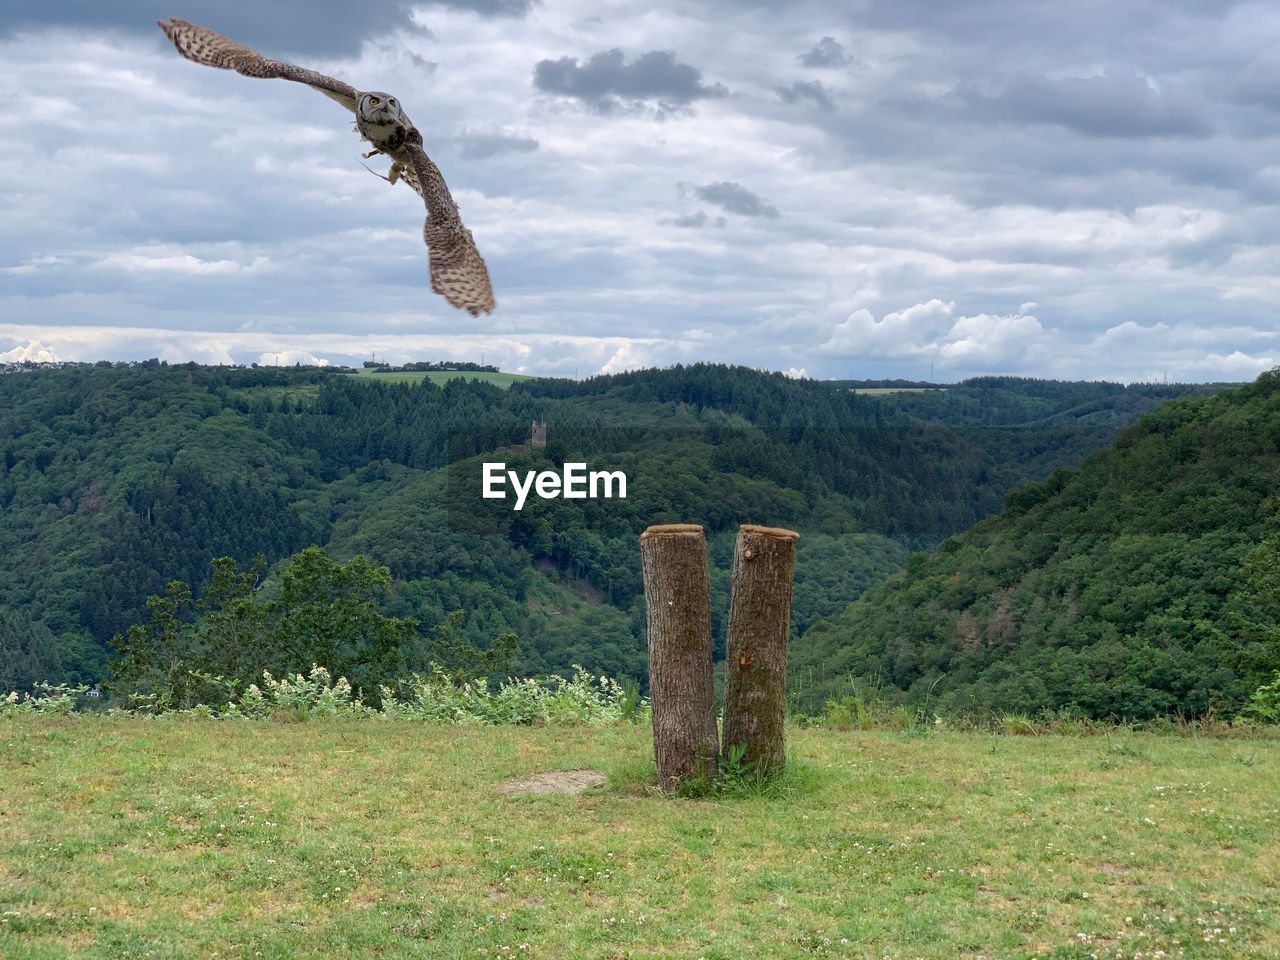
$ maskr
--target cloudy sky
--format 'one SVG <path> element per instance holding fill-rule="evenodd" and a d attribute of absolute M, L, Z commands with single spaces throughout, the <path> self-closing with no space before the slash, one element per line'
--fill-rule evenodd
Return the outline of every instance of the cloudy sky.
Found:
<path fill-rule="evenodd" d="M 484 358 L 519 372 L 574 375 L 701 359 L 827 376 L 960 378 L 981 373 L 1134 380 L 1247 380 L 1280 362 L 1280 5 L 1189 0 L 807 0 L 785 5 L 754 0 L 477 0 L 318 2 L 4 0 L 0 19 L 0 358 L 162 358 L 208 362 Z M 491 269 L 499 310 L 475 320 L 429 293 L 418 198 L 362 169 L 361 144 L 344 109 L 306 87 L 201 67 L 179 58 L 153 21 L 180 15 L 277 57 L 399 96 L 443 171 Z"/>

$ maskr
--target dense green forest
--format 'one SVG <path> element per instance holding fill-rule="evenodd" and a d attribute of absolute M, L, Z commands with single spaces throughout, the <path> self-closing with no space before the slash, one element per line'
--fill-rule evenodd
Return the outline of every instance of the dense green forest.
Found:
<path fill-rule="evenodd" d="M 1280 481 L 1280 374 L 1273 372 L 1242 389 L 1170 402 L 1122 433 L 1111 448 L 1007 495 L 1004 512 L 943 543 L 932 555 L 912 554 L 903 572 L 856 601 L 839 618 L 813 626 L 794 647 L 796 697 L 806 706 L 849 693 L 896 698 L 953 712 L 1066 710 L 1093 716 L 1141 719 L 1172 714 L 1230 713 L 1280 666 L 1280 524 L 1275 513 Z"/>
<path fill-rule="evenodd" d="M 853 599 L 900 567 L 910 549 L 930 547 L 1000 509 L 1005 493 L 1105 446 L 1117 428 L 1169 398 L 1211 388 L 1066 384 L 1007 379 L 966 382 L 932 398 L 917 394 L 859 395 L 840 386 L 711 364 L 576 380 L 528 380 L 504 390 L 480 381 L 382 383 L 322 369 L 220 368 L 152 363 L 134 366 L 98 365 L 0 375 L 0 686 L 24 686 L 37 679 L 95 681 L 105 676 L 109 640 L 147 618 L 146 600 L 177 578 L 199 594 L 213 575 L 212 559 L 229 556 L 245 568 L 260 554 L 270 568 L 315 543 L 341 562 L 360 555 L 390 570 L 390 588 L 379 607 L 386 616 L 416 620 L 423 645 L 454 610 L 465 611 L 461 635 L 480 644 L 510 630 L 520 637 L 515 670 L 532 674 L 569 670 L 570 664 L 642 680 L 645 660 L 636 534 L 652 522 L 701 522 L 710 533 L 718 631 L 723 629 L 733 531 L 745 520 L 801 529 L 794 616 L 796 634 L 837 615 Z M 571 459 L 625 472 L 631 481 L 626 501 L 534 501 L 517 514 L 503 501 L 478 501 L 480 463 L 505 459 L 512 470 L 547 469 Z M 551 441 L 544 449 L 519 449 L 534 419 L 549 421 Z"/>

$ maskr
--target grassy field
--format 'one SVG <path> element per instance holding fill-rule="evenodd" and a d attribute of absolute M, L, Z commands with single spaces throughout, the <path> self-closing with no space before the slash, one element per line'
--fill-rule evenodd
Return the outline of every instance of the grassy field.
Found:
<path fill-rule="evenodd" d="M 852 388 L 854 393 L 866 395 L 884 395 L 907 392 L 946 392 L 947 388 L 942 387 L 908 388 L 889 387 L 887 388 Z"/>
<path fill-rule="evenodd" d="M 351 375 L 380 382 L 399 383 L 416 383 L 426 378 L 437 384 L 442 384 L 450 380 L 459 378 L 474 379 L 494 384 L 505 389 L 515 382 L 534 378 L 525 375 L 503 372 L 451 371 L 421 371 L 390 373 L 375 373 L 366 367 Z"/>
<path fill-rule="evenodd" d="M 987 957 L 1122 958 L 1280 957 L 1280 744 L 1131 735 L 1086 738 L 792 731 L 792 771 L 778 793 L 712 800 L 670 799 L 652 795 L 647 728 L 439 728 L 403 721 L 280 723 L 22 717 L 0 720 L 0 956 L 7 958 L 616 958 Z M 593 767 L 609 776 L 609 785 L 578 797 L 498 794 L 500 782 L 535 771 Z"/>

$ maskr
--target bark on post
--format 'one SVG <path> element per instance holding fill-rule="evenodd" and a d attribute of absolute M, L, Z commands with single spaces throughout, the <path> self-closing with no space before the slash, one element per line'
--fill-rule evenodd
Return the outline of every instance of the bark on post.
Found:
<path fill-rule="evenodd" d="M 780 773 L 785 763 L 784 733 L 787 648 L 797 532 L 790 530 L 743 524 L 740 528 L 735 550 L 731 580 L 731 600 L 726 649 L 725 696 L 723 740 L 725 753 L 736 747 L 745 748 L 740 762 L 766 774 Z"/>
<path fill-rule="evenodd" d="M 660 788 L 669 791 L 684 781 L 715 777 L 718 767 L 718 742 L 712 671 L 711 611 L 707 543 L 701 526 L 685 524 L 650 526 L 640 537 L 646 607 L 653 736 Z"/>

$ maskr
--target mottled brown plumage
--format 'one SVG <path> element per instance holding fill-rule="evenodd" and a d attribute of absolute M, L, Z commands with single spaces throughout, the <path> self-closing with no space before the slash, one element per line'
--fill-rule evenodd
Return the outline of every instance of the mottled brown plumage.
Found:
<path fill-rule="evenodd" d="M 493 311 L 495 302 L 486 265 L 475 245 L 471 231 L 463 225 L 457 207 L 437 166 L 425 153 L 421 134 L 390 95 L 375 91 L 362 92 L 341 81 L 298 66 L 264 58 L 254 50 L 207 29 L 179 19 L 157 22 L 182 56 L 199 64 L 235 71 L 249 77 L 285 79 L 306 84 L 347 107 L 356 115 L 357 131 L 376 148 L 372 151 L 392 158 L 391 183 L 401 176 L 423 198 L 427 211 L 423 237 L 428 249 L 432 289 L 449 303 L 474 315 Z"/>

